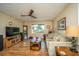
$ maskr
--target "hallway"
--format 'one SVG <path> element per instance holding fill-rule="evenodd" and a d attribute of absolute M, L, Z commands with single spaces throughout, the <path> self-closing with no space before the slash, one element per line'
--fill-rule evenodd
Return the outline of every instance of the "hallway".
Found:
<path fill-rule="evenodd" d="M 28 41 L 24 42 L 26 41 L 22 42 L 20 42 L 17 44 L 11 47 L 4 50 L 0 52 L 0 56 L 48 56 L 48 52 L 44 49 L 39 50 L 41 51 L 36 51 L 30 50 L 30 44 L 29 39 Z M 44 50 L 45 50 L 45 51 L 44 52 Z"/>

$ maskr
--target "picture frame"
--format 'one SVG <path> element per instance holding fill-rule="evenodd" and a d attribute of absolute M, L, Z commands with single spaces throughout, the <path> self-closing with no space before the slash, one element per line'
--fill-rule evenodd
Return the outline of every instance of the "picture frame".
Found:
<path fill-rule="evenodd" d="M 58 24 L 58 30 L 66 30 L 66 17 L 63 18 L 57 22 Z"/>

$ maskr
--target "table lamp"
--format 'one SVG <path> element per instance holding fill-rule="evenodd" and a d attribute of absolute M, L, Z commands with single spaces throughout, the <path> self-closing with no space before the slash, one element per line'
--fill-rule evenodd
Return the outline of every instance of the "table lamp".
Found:
<path fill-rule="evenodd" d="M 66 36 L 68 37 L 72 37 L 72 46 L 73 50 L 76 50 L 76 39 L 79 35 L 79 27 L 77 26 L 68 26 L 66 29 Z"/>

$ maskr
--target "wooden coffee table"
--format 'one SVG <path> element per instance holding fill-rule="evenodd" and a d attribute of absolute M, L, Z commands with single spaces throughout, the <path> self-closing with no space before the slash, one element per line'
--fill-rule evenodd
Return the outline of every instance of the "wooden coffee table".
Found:
<path fill-rule="evenodd" d="M 65 53 L 64 57 L 65 56 L 79 56 L 79 53 L 74 52 L 70 51 L 70 48 L 68 47 L 61 47 L 57 48 L 56 46 L 56 52 L 57 56 L 62 56 L 61 52 L 60 54 L 61 51 Z"/>

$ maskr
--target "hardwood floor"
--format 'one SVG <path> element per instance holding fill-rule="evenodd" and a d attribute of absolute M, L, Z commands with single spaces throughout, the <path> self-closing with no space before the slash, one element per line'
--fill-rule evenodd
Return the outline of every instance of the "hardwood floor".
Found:
<path fill-rule="evenodd" d="M 37 51 L 30 50 L 30 41 L 28 39 L 27 41 L 19 42 L 18 44 L 4 50 L 0 52 L 0 56 L 48 56 L 48 52 L 47 52 L 46 48 L 41 48 L 41 50 Z"/>

